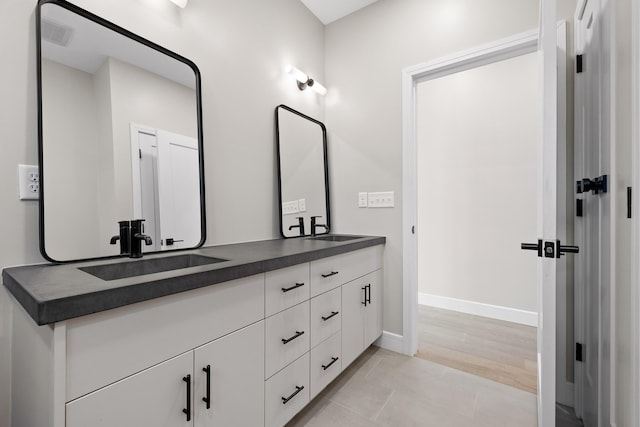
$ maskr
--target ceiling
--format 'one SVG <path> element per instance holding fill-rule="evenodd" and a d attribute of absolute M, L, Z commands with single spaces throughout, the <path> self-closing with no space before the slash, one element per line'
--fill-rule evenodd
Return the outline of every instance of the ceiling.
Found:
<path fill-rule="evenodd" d="M 369 5 L 379 0 L 300 0 L 322 23 L 326 25 Z"/>

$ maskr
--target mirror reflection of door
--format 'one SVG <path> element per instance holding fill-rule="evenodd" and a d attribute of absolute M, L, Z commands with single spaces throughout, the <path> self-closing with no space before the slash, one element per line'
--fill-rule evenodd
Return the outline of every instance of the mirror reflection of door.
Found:
<path fill-rule="evenodd" d="M 145 246 L 145 252 L 166 249 L 195 248 L 204 240 L 204 193 L 200 192 L 198 213 L 190 218 L 182 217 L 183 213 L 192 211 L 191 196 L 202 189 L 203 160 L 189 161 L 187 167 L 164 165 L 168 177 L 172 173 L 177 182 L 156 188 L 146 203 L 145 214 L 133 211 L 131 143 L 131 123 L 143 123 L 152 129 L 148 136 L 161 135 L 154 129 L 161 128 L 192 137 L 201 135 L 200 73 L 194 63 L 151 42 L 143 42 L 135 35 L 69 3 L 53 3 L 40 1 L 38 6 L 37 26 L 41 30 L 37 43 L 40 110 L 38 116 L 40 126 L 41 174 L 43 202 L 41 206 L 41 252 L 49 261 L 64 262 L 116 256 L 120 254 L 120 245 L 110 243 L 110 238 L 118 233 L 118 222 L 142 217 L 146 219 L 145 232 L 156 235 L 153 246 Z M 149 212 L 165 210 L 159 202 L 185 196 L 189 202 L 179 201 L 189 209 L 182 209 L 172 222 L 183 221 L 188 230 L 175 229 L 154 218 Z M 152 188 L 163 175 L 163 165 L 153 163 L 146 175 Z M 181 189 L 174 196 L 160 197 L 156 191 L 167 191 L 173 187 Z M 194 226 L 200 229 L 197 239 L 190 236 Z M 192 147 L 182 142 L 167 150 L 172 153 L 176 147 Z M 176 161 L 184 162 L 186 157 L 174 154 Z M 165 240 L 159 231 L 170 229 Z M 150 159 L 163 157 L 149 152 Z M 193 188 L 185 189 L 186 182 L 193 183 Z M 175 172 L 180 171 L 189 176 L 181 176 Z"/>
<path fill-rule="evenodd" d="M 152 238 L 153 244 L 142 248 L 146 252 L 177 249 L 192 247 L 200 241 L 201 223 L 192 219 L 200 217 L 200 195 L 197 174 L 185 174 L 184 171 L 197 170 L 199 163 L 197 139 L 167 131 L 131 124 L 131 132 L 133 203 L 134 217 L 145 219 L 144 232 Z"/>

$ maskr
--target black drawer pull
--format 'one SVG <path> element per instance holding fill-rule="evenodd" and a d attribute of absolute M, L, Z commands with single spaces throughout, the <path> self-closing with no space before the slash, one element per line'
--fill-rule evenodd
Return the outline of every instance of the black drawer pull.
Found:
<path fill-rule="evenodd" d="M 296 331 L 296 334 L 293 336 L 287 339 L 282 339 L 282 343 L 285 344 L 286 344 L 299 337 L 304 334 L 304 331 Z"/>
<path fill-rule="evenodd" d="M 211 401 L 210 397 L 211 395 L 211 369 L 210 365 L 207 365 L 203 370 L 206 374 L 206 397 L 201 398 L 206 404 L 206 409 L 210 409 Z"/>
<path fill-rule="evenodd" d="M 337 271 L 332 271 L 331 273 L 326 274 L 322 274 L 320 275 L 324 278 L 326 278 L 339 274 L 339 272 Z"/>
<path fill-rule="evenodd" d="M 184 377 L 183 376 L 183 381 L 185 381 L 186 385 L 186 407 L 182 411 L 186 416 L 186 421 L 190 421 L 191 419 L 191 376 L 190 374 Z"/>
<path fill-rule="evenodd" d="M 296 391 L 295 391 L 288 397 L 281 397 L 283 405 L 284 404 L 285 404 L 298 394 L 300 391 L 304 389 L 304 386 L 296 386 Z"/>
<path fill-rule="evenodd" d="M 336 362 L 336 361 L 340 359 L 337 357 L 332 357 L 332 361 L 330 363 L 326 365 L 322 365 L 322 369 L 325 370 L 326 370 Z"/>
<path fill-rule="evenodd" d="M 288 288 L 281 288 L 283 293 L 284 291 L 285 293 L 298 288 L 304 286 L 304 283 L 297 283 L 293 286 Z"/>
<path fill-rule="evenodd" d="M 324 317 L 326 316 L 323 316 L 321 317 L 323 321 L 326 321 L 339 314 L 339 312 L 337 311 L 333 311 L 332 310 L 331 315 Z"/>

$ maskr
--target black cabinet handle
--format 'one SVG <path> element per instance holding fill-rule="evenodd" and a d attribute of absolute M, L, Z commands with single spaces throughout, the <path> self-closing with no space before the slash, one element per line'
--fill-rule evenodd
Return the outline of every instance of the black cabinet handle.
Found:
<path fill-rule="evenodd" d="M 207 365 L 203 370 L 206 374 L 206 396 L 201 399 L 206 403 L 206 409 L 210 409 L 211 399 L 210 401 L 211 389 L 211 369 L 210 365 Z"/>
<path fill-rule="evenodd" d="M 183 376 L 183 381 L 185 381 L 186 385 L 186 408 L 181 411 L 185 414 L 186 414 L 186 421 L 190 421 L 191 419 L 191 376 L 190 374 L 184 377 Z"/>
<path fill-rule="evenodd" d="M 332 271 L 331 273 L 326 274 L 322 274 L 320 275 L 324 278 L 326 278 L 339 274 L 339 272 L 337 271 Z"/>
<path fill-rule="evenodd" d="M 287 339 L 282 339 L 282 343 L 285 344 L 286 344 L 299 337 L 303 335 L 304 333 L 304 331 L 296 331 L 296 334 L 293 336 Z"/>
<path fill-rule="evenodd" d="M 366 293 L 367 295 L 366 289 L 367 287 L 366 286 L 361 288 L 364 292 L 364 301 L 362 301 L 362 303 L 365 307 L 367 306 L 367 302 Z"/>
<path fill-rule="evenodd" d="M 371 284 L 369 284 L 365 287 L 368 289 L 368 296 L 367 298 L 367 293 L 365 289 L 365 298 L 368 304 L 371 304 Z"/>
<path fill-rule="evenodd" d="M 326 316 L 323 316 L 321 317 L 323 321 L 326 321 L 330 319 L 340 313 L 337 311 L 333 311 L 332 310 L 331 315 L 324 317 Z"/>
<path fill-rule="evenodd" d="M 283 293 L 285 293 L 298 288 L 304 286 L 304 283 L 297 283 L 293 286 L 288 288 L 281 288 Z"/>
<path fill-rule="evenodd" d="M 332 357 L 332 361 L 326 365 L 322 365 L 322 369 L 325 370 L 326 370 L 336 362 L 336 361 L 340 359 L 337 357 Z"/>
<path fill-rule="evenodd" d="M 304 389 L 304 386 L 296 386 L 296 390 L 289 396 L 285 398 L 286 397 L 281 397 L 283 405 L 284 404 L 285 404 L 298 394 L 300 391 Z"/>

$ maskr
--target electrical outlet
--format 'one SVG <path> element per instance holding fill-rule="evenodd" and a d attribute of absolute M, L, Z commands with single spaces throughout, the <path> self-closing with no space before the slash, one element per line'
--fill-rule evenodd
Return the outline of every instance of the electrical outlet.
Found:
<path fill-rule="evenodd" d="M 368 196 L 367 192 L 359 192 L 358 195 L 358 207 L 362 208 L 366 208 L 368 205 Z"/>
<path fill-rule="evenodd" d="M 20 200 L 39 200 L 40 185 L 39 166 L 29 165 L 18 165 L 19 183 L 19 194 Z"/>

